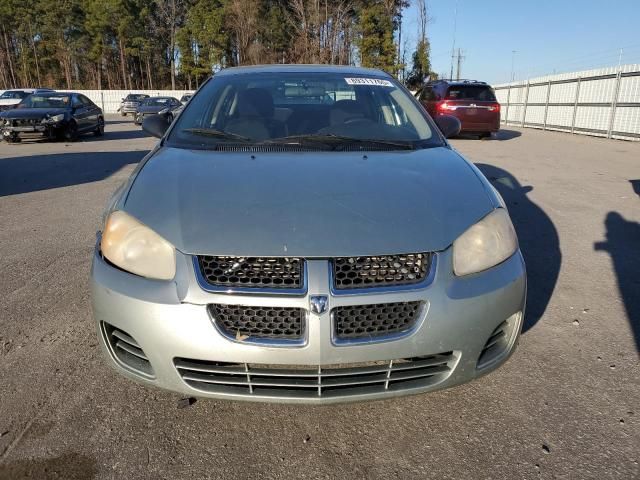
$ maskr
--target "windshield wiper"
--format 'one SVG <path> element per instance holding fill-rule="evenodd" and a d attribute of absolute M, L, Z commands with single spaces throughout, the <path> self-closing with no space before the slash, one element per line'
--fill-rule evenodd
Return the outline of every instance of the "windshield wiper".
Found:
<path fill-rule="evenodd" d="M 196 135 L 227 139 L 248 142 L 252 140 L 250 138 L 235 134 L 214 129 L 202 128 L 187 128 L 180 131 Z"/>
<path fill-rule="evenodd" d="M 292 144 L 297 145 L 322 144 L 331 147 L 335 150 L 337 146 L 348 144 L 369 145 L 390 146 L 397 147 L 404 150 L 412 150 L 416 148 L 410 143 L 398 142 L 389 140 L 377 139 L 364 139 L 339 135 L 333 134 L 310 134 L 306 135 L 296 135 L 277 138 L 268 140 L 262 143 L 269 144 Z"/>

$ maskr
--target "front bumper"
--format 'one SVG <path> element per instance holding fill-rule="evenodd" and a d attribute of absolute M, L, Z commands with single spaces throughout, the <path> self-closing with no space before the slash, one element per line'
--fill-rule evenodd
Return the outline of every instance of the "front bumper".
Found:
<path fill-rule="evenodd" d="M 62 123 L 54 123 L 50 124 L 40 124 L 21 126 L 15 126 L 7 125 L 0 127 L 0 134 L 4 137 L 40 137 L 55 138 L 59 132 L 63 131 L 66 126 Z"/>
<path fill-rule="evenodd" d="M 175 281 L 155 281 L 128 274 L 108 264 L 96 248 L 92 268 L 92 289 L 93 307 L 101 345 L 111 365 L 124 375 L 139 381 L 192 396 L 246 400 L 300 403 L 329 403 L 341 401 L 369 400 L 416 393 L 445 388 L 469 381 L 493 370 L 505 362 L 515 348 L 521 326 L 526 294 L 526 274 L 523 260 L 519 251 L 505 262 L 487 271 L 464 278 L 456 278 L 451 271 L 451 249 L 440 252 L 429 283 L 419 289 L 357 295 L 331 295 L 328 262 L 324 260 L 307 260 L 308 287 L 305 294 L 296 296 L 270 295 L 248 295 L 206 292 L 198 284 L 191 256 L 178 253 Z M 284 393 L 238 393 L 237 389 L 212 391 L 191 387 L 176 368 L 177 359 L 188 359 L 200 362 L 227 362 L 276 366 L 310 366 L 320 371 L 323 366 L 406 359 L 444 353 L 448 353 L 448 370 L 424 385 L 378 391 L 350 391 L 329 396 L 301 397 Z M 206 307 L 212 303 L 309 308 L 309 296 L 327 293 L 330 305 L 324 314 L 308 313 L 306 342 L 303 346 L 288 347 L 248 344 L 223 336 L 214 325 Z M 382 342 L 339 345 L 332 341 L 330 312 L 333 307 L 340 306 L 417 300 L 425 302 L 422 317 L 410 335 Z M 115 353 L 104 328 L 120 329 L 131 336 L 143 351 L 153 371 L 145 373 L 120 361 Z M 499 325 L 509 319 L 512 327 L 502 352 L 478 368 L 478 361 L 488 340 Z"/>

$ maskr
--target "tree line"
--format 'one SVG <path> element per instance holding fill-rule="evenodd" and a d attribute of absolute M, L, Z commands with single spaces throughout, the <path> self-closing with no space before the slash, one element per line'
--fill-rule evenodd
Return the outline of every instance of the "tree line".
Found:
<path fill-rule="evenodd" d="M 222 68 L 246 64 L 287 63 L 357 64 L 382 69 L 394 75 L 406 70 L 399 46 L 403 11 L 408 5 L 408 0 L 2 0 L 0 10 L 0 89 L 35 86 L 71 89 L 193 89 L 214 72 Z M 417 49 L 413 56 L 414 67 L 408 78 L 413 82 L 428 74 L 428 45 L 425 22 Z"/>

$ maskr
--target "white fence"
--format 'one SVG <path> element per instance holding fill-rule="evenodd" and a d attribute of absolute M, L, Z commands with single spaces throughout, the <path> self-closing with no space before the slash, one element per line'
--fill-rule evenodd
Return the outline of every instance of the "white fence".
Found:
<path fill-rule="evenodd" d="M 135 93 L 146 94 L 152 96 L 167 96 L 179 99 L 185 94 L 192 93 L 192 91 L 182 90 L 73 90 L 85 95 L 103 109 L 104 113 L 117 113 L 121 102 L 129 93 Z M 61 92 L 66 90 L 57 90 Z"/>
<path fill-rule="evenodd" d="M 498 100 L 501 105 L 503 124 L 564 131 L 579 134 L 583 134 L 631 140 L 640 140 L 640 65 L 635 64 L 585 71 L 560 74 L 534 78 L 527 80 L 494 86 Z"/>
<path fill-rule="evenodd" d="M 185 94 L 193 92 L 186 90 L 56 90 L 61 92 L 72 91 L 84 94 L 97 105 L 103 109 L 104 113 L 117 113 L 122 99 L 130 93 L 137 93 L 146 94 L 152 96 L 169 96 L 179 99 Z"/>

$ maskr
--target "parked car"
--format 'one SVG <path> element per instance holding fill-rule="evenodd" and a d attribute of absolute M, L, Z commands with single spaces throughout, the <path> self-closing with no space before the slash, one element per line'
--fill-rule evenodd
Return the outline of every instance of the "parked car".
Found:
<path fill-rule="evenodd" d="M 525 266 L 505 203 L 487 179 L 447 143 L 446 137 L 459 133 L 460 121 L 444 114 L 433 120 L 395 78 L 379 70 L 330 66 L 277 65 L 225 69 L 204 84 L 170 126 L 159 114 L 144 119 L 143 129 L 162 139 L 110 201 L 93 259 L 91 279 L 93 310 L 101 345 L 110 364 L 132 379 L 192 396 L 265 401 L 322 403 L 383 398 L 435 390 L 470 381 L 501 366 L 515 349 L 523 319 L 526 287 Z"/>
<path fill-rule="evenodd" d="M 64 139 L 70 141 L 76 140 L 80 134 L 92 132 L 97 136 L 102 136 L 104 132 L 104 118 L 102 110 L 84 95 L 77 93 L 49 92 L 51 93 L 35 93 L 28 96 L 19 103 L 16 108 L 0 113 L 0 127 L 4 140 L 10 143 L 19 142 L 22 137 L 44 137 L 50 139 Z"/>
<path fill-rule="evenodd" d="M 0 96 L 0 111 L 5 111 L 16 107 L 24 98 L 33 93 L 45 93 L 52 92 L 55 90 L 47 89 L 39 89 L 27 88 L 25 89 L 13 89 L 4 91 Z"/>
<path fill-rule="evenodd" d="M 437 80 L 426 84 L 420 93 L 419 100 L 434 119 L 439 115 L 453 115 L 461 121 L 462 126 L 461 133 L 476 134 L 481 138 L 489 137 L 500 129 L 500 105 L 491 86 L 484 82 L 472 80 L 451 81 L 447 80 Z"/>
<path fill-rule="evenodd" d="M 173 97 L 150 97 L 141 102 L 136 111 L 134 119 L 135 124 L 141 125 L 145 117 L 152 115 L 155 115 L 161 112 L 164 112 L 165 117 L 170 124 L 173 120 L 173 111 L 182 106 L 179 100 Z"/>
<path fill-rule="evenodd" d="M 180 99 L 181 104 L 184 105 L 192 98 L 193 94 L 184 94 Z"/>
<path fill-rule="evenodd" d="M 127 116 L 128 113 L 135 114 L 141 102 L 150 97 L 149 95 L 143 94 L 129 94 L 123 99 L 119 109 L 121 116 Z"/>

